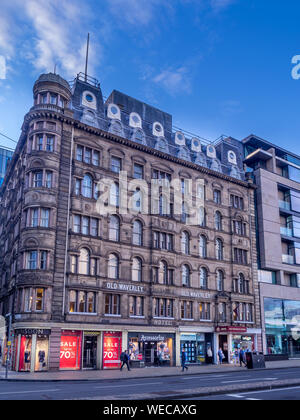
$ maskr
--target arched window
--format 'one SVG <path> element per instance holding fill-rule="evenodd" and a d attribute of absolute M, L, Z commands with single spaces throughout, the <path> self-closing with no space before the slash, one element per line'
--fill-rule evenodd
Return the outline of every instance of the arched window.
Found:
<path fill-rule="evenodd" d="M 203 235 L 200 236 L 199 247 L 199 253 L 201 258 L 207 258 L 207 240 L 205 236 Z"/>
<path fill-rule="evenodd" d="M 223 271 L 219 270 L 217 270 L 217 290 L 221 292 L 222 291 L 224 291 L 224 275 Z"/>
<path fill-rule="evenodd" d="M 181 241 L 181 249 L 182 253 L 188 255 L 190 252 L 190 238 L 188 233 L 187 232 L 183 232 L 182 234 Z"/>
<path fill-rule="evenodd" d="M 142 262 L 140 258 L 133 258 L 132 269 L 132 281 L 141 282 L 142 280 Z"/>
<path fill-rule="evenodd" d="M 84 275 L 89 275 L 90 259 L 90 253 L 88 249 L 82 248 L 80 252 L 78 268 L 78 273 Z"/>
<path fill-rule="evenodd" d="M 183 265 L 182 268 L 182 286 L 190 287 L 190 270 L 188 266 L 187 265 Z"/>
<path fill-rule="evenodd" d="M 138 187 L 134 193 L 133 192 L 132 201 L 132 210 L 136 212 L 142 212 L 142 193 L 140 189 Z"/>
<path fill-rule="evenodd" d="M 216 255 L 216 259 L 219 260 L 223 260 L 223 243 L 221 239 L 217 239 L 215 245 Z"/>
<path fill-rule="evenodd" d="M 218 210 L 215 214 L 215 229 L 219 231 L 223 230 L 222 229 L 222 216 L 220 212 Z"/>
<path fill-rule="evenodd" d="M 119 205 L 119 184 L 117 183 L 113 183 L 110 188 L 110 205 L 118 207 Z"/>
<path fill-rule="evenodd" d="M 83 183 L 83 189 L 82 193 L 84 197 L 88 198 L 92 198 L 93 196 L 93 181 L 91 176 L 87 174 L 84 176 Z"/>
<path fill-rule="evenodd" d="M 143 227 L 141 222 L 136 220 L 133 225 L 133 245 L 142 246 L 143 244 Z"/>
<path fill-rule="evenodd" d="M 114 254 L 110 254 L 109 256 L 108 267 L 108 278 L 113 279 L 118 279 L 119 277 L 119 260 L 118 256 Z"/>
<path fill-rule="evenodd" d="M 241 272 L 238 277 L 238 292 L 241 294 L 249 294 L 250 292 L 249 287 L 249 283 L 245 278 L 245 277 Z"/>
<path fill-rule="evenodd" d="M 200 269 L 200 288 L 206 290 L 208 289 L 208 273 L 206 268 L 202 267 Z"/>
<path fill-rule="evenodd" d="M 109 240 L 117 242 L 121 241 L 120 240 L 120 221 L 118 217 L 119 216 L 111 216 L 109 226 Z"/>

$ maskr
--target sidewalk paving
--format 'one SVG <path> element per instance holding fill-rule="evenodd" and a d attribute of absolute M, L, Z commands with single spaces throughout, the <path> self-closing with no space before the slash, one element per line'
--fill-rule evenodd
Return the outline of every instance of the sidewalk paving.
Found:
<path fill-rule="evenodd" d="M 227 365 L 211 365 L 207 366 L 189 366 L 189 370 L 183 374 L 180 367 L 175 367 L 166 368 L 160 367 L 153 367 L 138 369 L 132 369 L 129 373 L 125 367 L 121 373 L 119 370 L 91 371 L 93 370 L 79 371 L 38 372 L 34 373 L 20 372 L 13 372 L 9 371 L 8 376 L 8 380 L 13 381 L 40 381 L 44 382 L 51 381 L 90 381 L 109 380 L 132 379 L 138 379 L 154 377 L 166 377 L 186 375 L 190 375 L 226 373 L 245 371 L 245 367 L 241 368 L 239 366 Z M 300 368 L 300 360 L 288 360 L 290 361 L 270 362 L 266 362 L 266 369 L 277 369 Z M 5 380 L 5 369 L 2 365 L 0 368 L 0 380 Z"/>

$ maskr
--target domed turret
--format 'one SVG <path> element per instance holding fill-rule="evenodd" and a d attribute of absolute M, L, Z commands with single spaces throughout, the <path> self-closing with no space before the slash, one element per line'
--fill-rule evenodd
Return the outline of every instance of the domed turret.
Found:
<path fill-rule="evenodd" d="M 53 73 L 47 74 L 42 74 L 35 83 L 33 88 L 34 98 L 34 105 L 47 106 L 51 105 L 55 107 L 62 108 L 67 108 L 70 102 L 71 98 L 71 89 L 68 82 L 60 76 Z"/>

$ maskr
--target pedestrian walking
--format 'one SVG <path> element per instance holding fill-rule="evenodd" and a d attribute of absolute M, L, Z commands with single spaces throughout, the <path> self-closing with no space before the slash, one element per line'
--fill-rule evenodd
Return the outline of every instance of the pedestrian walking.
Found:
<path fill-rule="evenodd" d="M 242 367 L 243 363 L 245 367 L 246 366 L 245 357 L 245 352 L 243 348 L 241 348 L 239 352 L 239 355 L 240 367 Z"/>
<path fill-rule="evenodd" d="M 210 346 L 207 350 L 207 358 L 208 364 L 212 364 L 213 362 L 213 355 L 211 347 Z"/>
<path fill-rule="evenodd" d="M 222 364 L 225 357 L 224 353 L 223 352 L 222 348 L 219 348 L 218 354 L 219 364 L 223 365 Z"/>
<path fill-rule="evenodd" d="M 186 363 L 187 358 L 186 355 L 184 347 L 182 350 L 181 357 L 182 368 L 182 372 L 184 372 L 185 369 L 188 370 L 188 366 L 187 368 Z"/>
<path fill-rule="evenodd" d="M 128 370 L 129 371 L 130 371 L 129 360 L 129 355 L 127 349 L 126 351 L 121 353 L 120 359 L 122 363 L 120 370 L 121 372 L 122 370 L 124 365 L 126 365 Z"/>

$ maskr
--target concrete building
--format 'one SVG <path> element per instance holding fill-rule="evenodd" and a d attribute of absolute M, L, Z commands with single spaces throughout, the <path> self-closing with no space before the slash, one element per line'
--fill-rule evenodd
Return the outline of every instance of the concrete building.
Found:
<path fill-rule="evenodd" d="M 106 369 L 118 367 L 121 349 L 129 349 L 132 364 L 137 367 L 159 364 L 174 366 L 180 364 L 180 349 L 186 348 L 189 363 L 210 363 L 206 350 L 212 348 L 214 356 L 221 345 L 228 361 L 231 351 L 239 346 L 261 350 L 261 336 L 258 281 L 257 277 L 254 184 L 243 176 L 243 144 L 232 138 L 222 139 L 214 144 L 208 144 L 198 138 L 189 138 L 181 131 L 173 131 L 172 116 L 115 90 L 104 104 L 99 82 L 80 73 L 71 86 L 57 74 L 40 75 L 34 86 L 34 104 L 25 117 L 19 142 L 0 192 L 1 205 L 0 214 L 0 264 L 1 269 L 0 314 L 13 313 L 14 342 L 13 365 L 15 370 Z M 191 210 L 195 219 L 190 223 Z"/>
<path fill-rule="evenodd" d="M 291 358 L 300 356 L 300 157 L 292 153 L 255 136 L 250 136 L 243 141 L 246 153 L 245 163 L 253 172 L 254 181 L 257 187 L 256 197 L 258 258 L 260 295 L 263 331 L 263 346 L 265 354 L 276 355 L 287 355 Z"/>

